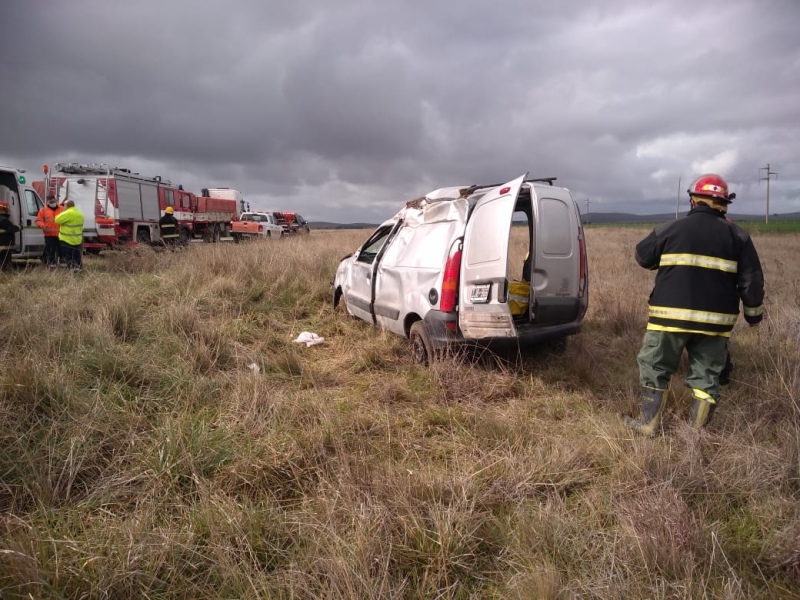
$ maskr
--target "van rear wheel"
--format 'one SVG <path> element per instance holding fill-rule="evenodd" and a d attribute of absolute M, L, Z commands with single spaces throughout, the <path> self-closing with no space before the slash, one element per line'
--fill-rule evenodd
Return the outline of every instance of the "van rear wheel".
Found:
<path fill-rule="evenodd" d="M 424 321 L 416 321 L 410 328 L 409 338 L 412 346 L 412 359 L 414 363 L 425 366 L 429 366 L 433 361 L 435 357 L 434 350 Z"/>

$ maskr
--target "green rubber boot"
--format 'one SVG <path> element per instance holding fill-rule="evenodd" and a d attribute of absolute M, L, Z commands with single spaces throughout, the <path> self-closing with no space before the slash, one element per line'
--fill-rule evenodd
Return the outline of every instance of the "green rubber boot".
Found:
<path fill-rule="evenodd" d="M 717 400 L 702 390 L 694 389 L 691 413 L 691 425 L 696 429 L 701 429 L 707 426 L 710 422 L 716 408 Z"/>
<path fill-rule="evenodd" d="M 660 426 L 662 413 L 666 404 L 666 390 L 659 390 L 651 388 L 643 387 L 640 400 L 641 404 L 641 415 L 637 420 L 627 416 L 624 419 L 625 425 L 647 436 L 653 436 Z"/>

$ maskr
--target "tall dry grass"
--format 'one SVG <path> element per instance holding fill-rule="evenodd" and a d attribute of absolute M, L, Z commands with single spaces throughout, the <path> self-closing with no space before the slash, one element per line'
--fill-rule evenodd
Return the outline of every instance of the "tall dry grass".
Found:
<path fill-rule="evenodd" d="M 413 365 L 405 341 L 333 312 L 329 283 L 339 258 L 356 247 L 368 232 L 315 232 L 309 238 L 238 245 L 197 245 L 176 254 L 144 250 L 91 258 L 80 278 L 35 269 L 17 272 L 0 280 L 0 354 L 0 589 L 4 598 L 789 598 L 800 597 L 800 349 L 800 235 L 756 236 L 768 282 L 767 320 L 756 330 L 740 324 L 733 337 L 735 373 L 710 429 L 699 433 L 687 427 L 689 398 L 676 374 L 663 437 L 640 439 L 620 425 L 619 413 L 636 411 L 638 351 L 653 274 L 636 267 L 631 251 L 645 229 L 587 230 L 591 275 L 590 308 L 584 331 L 561 353 L 535 352 L 502 360 L 451 360 L 426 369 Z M 324 345 L 306 348 L 291 342 L 304 329 L 326 337 Z"/>

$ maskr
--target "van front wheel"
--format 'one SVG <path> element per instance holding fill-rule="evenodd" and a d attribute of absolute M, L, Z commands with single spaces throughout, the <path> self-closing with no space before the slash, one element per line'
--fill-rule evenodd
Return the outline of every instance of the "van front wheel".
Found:
<path fill-rule="evenodd" d="M 429 366 L 433 360 L 435 355 L 425 323 L 422 321 L 418 321 L 411 325 L 409 336 L 412 346 L 412 359 L 415 364 L 419 364 L 425 366 Z"/>

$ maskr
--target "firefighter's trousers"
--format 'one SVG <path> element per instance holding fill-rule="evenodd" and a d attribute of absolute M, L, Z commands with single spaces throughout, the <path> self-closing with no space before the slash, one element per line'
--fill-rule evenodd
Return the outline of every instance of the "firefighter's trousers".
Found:
<path fill-rule="evenodd" d="M 678 369 L 683 350 L 688 351 L 689 367 L 685 380 L 685 385 L 693 390 L 700 390 L 715 399 L 719 399 L 720 389 L 719 377 L 726 363 L 728 337 L 690 333 L 678 333 L 647 330 L 645 334 L 643 344 L 637 358 L 640 371 L 640 383 L 644 387 L 662 390 L 667 389 L 671 375 Z"/>

